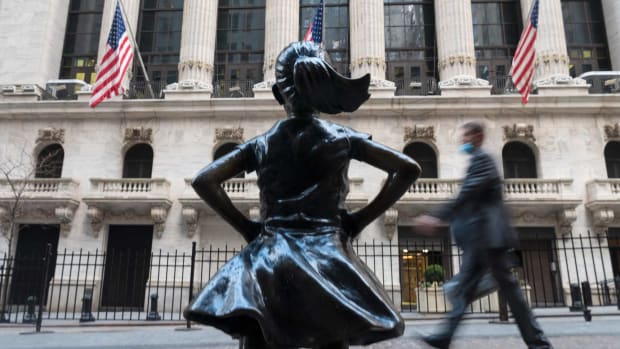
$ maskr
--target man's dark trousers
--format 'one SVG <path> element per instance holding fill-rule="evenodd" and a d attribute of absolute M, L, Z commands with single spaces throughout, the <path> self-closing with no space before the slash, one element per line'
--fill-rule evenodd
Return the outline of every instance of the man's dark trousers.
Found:
<path fill-rule="evenodd" d="M 523 339 L 529 348 L 543 349 L 552 347 L 533 315 L 527 304 L 516 278 L 511 272 L 512 260 L 511 256 L 506 249 L 485 250 L 481 249 L 469 249 L 464 252 L 459 278 L 460 286 L 450 299 L 453 304 L 453 309 L 447 316 L 442 333 L 438 335 L 449 341 L 454 333 L 469 304 L 474 301 L 477 286 L 482 277 L 490 270 L 498 285 L 499 291 L 507 301 L 519 328 Z"/>

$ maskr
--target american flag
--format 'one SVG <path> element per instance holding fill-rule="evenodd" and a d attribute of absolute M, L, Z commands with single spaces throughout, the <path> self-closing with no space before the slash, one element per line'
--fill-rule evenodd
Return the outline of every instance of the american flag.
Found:
<path fill-rule="evenodd" d="M 117 2 L 114 18 L 112 24 L 107 41 L 107 45 L 105 53 L 102 58 L 90 101 L 90 106 L 94 108 L 105 99 L 122 94 L 123 92 L 122 81 L 133 59 L 133 48 L 123 20 L 120 4 Z"/>
<path fill-rule="evenodd" d="M 519 91 L 522 97 L 522 103 L 527 104 L 531 90 L 531 85 L 533 78 L 534 70 L 535 48 L 535 43 L 537 35 L 539 8 L 539 0 L 534 0 L 532 6 L 528 20 L 517 47 L 510 72 L 514 85 Z"/>
<path fill-rule="evenodd" d="M 306 32 L 304 36 L 303 41 L 310 41 L 319 44 L 322 42 L 323 14 L 324 8 L 323 4 L 323 0 L 321 0 L 318 7 L 315 15 Z"/>

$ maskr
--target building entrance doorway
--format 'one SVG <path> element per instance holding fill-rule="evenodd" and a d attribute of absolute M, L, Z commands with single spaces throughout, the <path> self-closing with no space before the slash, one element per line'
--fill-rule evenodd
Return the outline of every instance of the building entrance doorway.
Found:
<path fill-rule="evenodd" d="M 27 298 L 32 296 L 39 300 L 42 295 L 44 304 L 47 304 L 47 295 L 50 281 L 54 276 L 60 228 L 58 225 L 27 224 L 29 225 L 20 225 L 19 230 L 13 270 L 11 280 L 9 303 L 14 304 L 26 304 Z M 44 263 L 43 257 L 45 256 L 48 244 L 50 244 L 52 253 L 48 264 Z M 47 267 L 47 278 L 44 277 Z M 45 290 L 43 296 L 41 290 Z"/>
<path fill-rule="evenodd" d="M 531 302 L 533 307 L 550 307 L 563 305 L 563 298 L 558 262 L 554 228 L 518 228 L 520 240 L 520 249 L 517 253 L 520 260 L 519 266 L 516 270 L 522 285 L 526 287 L 526 292 L 530 293 Z"/>
<path fill-rule="evenodd" d="M 124 307 L 136 309 L 143 309 L 144 305 L 146 286 L 149 276 L 153 230 L 153 225 L 111 225 L 109 231 L 101 302 L 103 307 Z"/>

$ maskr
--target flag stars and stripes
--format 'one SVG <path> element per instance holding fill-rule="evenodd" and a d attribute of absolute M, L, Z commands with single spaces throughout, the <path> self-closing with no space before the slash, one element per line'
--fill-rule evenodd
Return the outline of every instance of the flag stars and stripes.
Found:
<path fill-rule="evenodd" d="M 133 59 L 133 48 L 128 35 L 123 18 L 120 5 L 117 1 L 115 13 L 107 41 L 106 50 L 102 58 L 89 104 L 93 108 L 106 99 L 123 93 L 122 83 L 125 75 Z"/>
<path fill-rule="evenodd" d="M 531 87 L 534 73 L 535 45 L 537 36 L 539 9 L 539 0 L 534 0 L 526 26 L 522 34 L 514 56 L 510 73 L 515 86 L 522 96 L 522 103 L 526 105 L 529 100 L 529 95 L 531 91 Z"/>

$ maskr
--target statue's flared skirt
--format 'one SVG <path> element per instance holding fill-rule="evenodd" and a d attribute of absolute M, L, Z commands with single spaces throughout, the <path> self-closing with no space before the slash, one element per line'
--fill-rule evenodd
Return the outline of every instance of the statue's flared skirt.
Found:
<path fill-rule="evenodd" d="M 309 347 L 337 341 L 347 341 L 353 345 L 364 345 L 399 336 L 404 332 L 404 322 L 373 273 L 353 252 L 350 243 L 343 241 L 339 228 L 327 228 L 320 232 L 294 229 L 269 228 L 221 268 L 184 312 L 185 317 L 189 320 L 216 327 L 234 336 L 255 335 L 260 331 L 269 345 L 281 347 Z"/>

